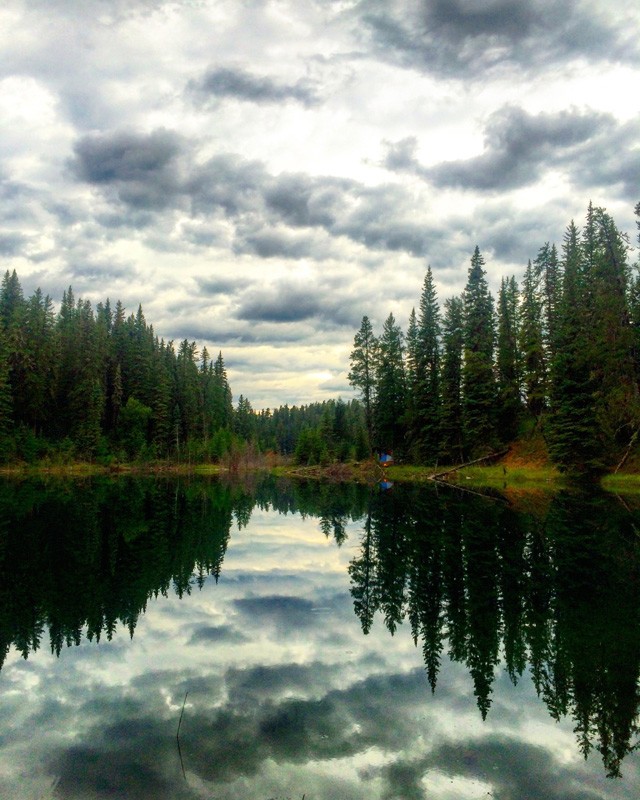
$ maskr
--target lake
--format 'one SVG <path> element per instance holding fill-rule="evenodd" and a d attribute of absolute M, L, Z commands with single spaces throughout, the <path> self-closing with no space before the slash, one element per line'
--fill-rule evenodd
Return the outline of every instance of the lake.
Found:
<path fill-rule="evenodd" d="M 6 800 L 90 799 L 333 800 L 592 800 L 639 797 L 638 732 L 640 653 L 640 500 L 577 491 L 483 496 L 446 487 L 331 485 L 256 478 L 249 484 L 193 479 L 128 479 L 0 483 L 0 797 Z"/>

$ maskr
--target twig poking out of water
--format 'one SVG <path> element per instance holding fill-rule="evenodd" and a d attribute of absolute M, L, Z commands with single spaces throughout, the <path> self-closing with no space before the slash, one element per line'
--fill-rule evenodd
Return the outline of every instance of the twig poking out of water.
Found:
<path fill-rule="evenodd" d="M 183 716 L 187 698 L 188 696 L 188 690 L 185 694 L 185 696 L 180 716 L 177 730 L 176 737 L 179 741 L 180 730 Z"/>
<path fill-rule="evenodd" d="M 179 737 L 180 733 L 180 729 L 185 707 L 188 694 L 188 691 L 186 691 L 184 700 L 179 720 L 176 736 L 177 745 L 183 776 L 186 782 L 186 774 L 180 745 L 180 741 Z"/>

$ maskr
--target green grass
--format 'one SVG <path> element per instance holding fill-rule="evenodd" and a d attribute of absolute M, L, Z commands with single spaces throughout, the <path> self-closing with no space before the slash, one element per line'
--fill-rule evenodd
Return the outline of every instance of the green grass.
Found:
<path fill-rule="evenodd" d="M 634 474 L 617 473 L 605 476 L 602 479 L 601 484 L 604 489 L 613 493 L 629 495 L 636 494 L 640 494 L 640 475 Z"/>

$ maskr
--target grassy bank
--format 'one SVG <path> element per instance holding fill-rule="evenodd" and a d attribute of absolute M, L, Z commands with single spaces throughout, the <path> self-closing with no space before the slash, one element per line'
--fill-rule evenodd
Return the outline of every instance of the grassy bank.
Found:
<path fill-rule="evenodd" d="M 449 484 L 472 488 L 492 488 L 500 491 L 529 492 L 539 491 L 552 492 L 570 485 L 570 480 L 548 463 L 527 463 L 520 456 L 516 459 L 503 458 L 497 463 L 464 467 L 396 465 L 382 468 L 374 460 L 344 464 L 336 463 L 323 466 L 304 466 L 287 463 L 233 464 L 200 464 L 164 461 L 145 463 L 124 463 L 107 467 L 91 462 L 20 464 L 0 466 L 0 474 L 9 477 L 49 476 L 53 477 L 84 478 L 94 476 L 142 475 L 240 475 L 263 471 L 282 477 L 339 482 L 351 481 L 373 483 L 386 479 L 397 483 L 432 483 L 433 474 L 453 470 L 443 478 Z M 640 472 L 630 470 L 604 476 L 599 483 L 604 490 L 619 494 L 640 494 Z"/>

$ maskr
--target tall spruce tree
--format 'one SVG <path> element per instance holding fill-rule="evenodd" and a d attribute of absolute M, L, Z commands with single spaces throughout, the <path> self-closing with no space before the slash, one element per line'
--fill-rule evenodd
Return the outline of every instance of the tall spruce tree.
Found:
<path fill-rule="evenodd" d="M 471 261 L 466 288 L 463 295 L 464 311 L 463 413 L 463 418 L 465 449 L 469 455 L 482 455 L 495 445 L 495 398 L 496 390 L 493 366 L 494 338 L 494 323 L 493 302 L 485 276 L 484 259 L 476 245 Z"/>
<path fill-rule="evenodd" d="M 594 383 L 591 368 L 591 348 L 589 342 L 591 319 L 589 308 L 589 290 L 585 277 L 585 259 L 577 228 L 572 220 L 564 236 L 562 294 L 559 306 L 556 349 L 551 368 L 550 414 L 547 426 L 547 441 L 551 458 L 561 471 L 586 475 L 600 472 L 604 467 L 597 420 L 593 404 Z"/>
<path fill-rule="evenodd" d="M 441 402 L 440 391 L 440 313 L 431 268 L 428 267 L 421 294 L 417 324 L 416 364 L 415 370 L 414 407 L 419 458 L 424 463 L 435 463 L 438 457 Z"/>
<path fill-rule="evenodd" d="M 378 350 L 378 342 L 374 334 L 369 318 L 365 315 L 362 319 L 361 326 L 354 338 L 354 346 L 350 356 L 350 364 L 351 368 L 348 377 L 350 384 L 359 391 L 364 408 L 366 425 L 370 441 L 373 442 L 373 413 L 375 401 L 376 385 L 376 370 Z"/>
<path fill-rule="evenodd" d="M 377 361 L 376 380 L 377 389 L 374 410 L 374 425 L 377 445 L 380 449 L 391 450 L 401 454 L 405 436 L 406 380 L 404 364 L 404 339 L 401 329 L 396 323 L 393 313 L 389 315 L 384 324 L 382 334 L 379 341 L 379 353 Z"/>
<path fill-rule="evenodd" d="M 405 357 L 407 397 L 407 405 L 405 414 L 407 429 L 407 453 L 412 461 L 418 461 L 420 457 L 419 419 L 417 413 L 417 400 L 418 344 L 418 326 L 415 308 L 412 308 L 409 318 L 405 342 Z"/>
<path fill-rule="evenodd" d="M 440 444 L 439 452 L 441 458 L 452 463 L 460 463 L 463 459 L 462 394 L 462 371 L 464 344 L 464 310 L 462 298 L 454 297 L 446 300 L 444 306 L 445 311 L 443 321 L 443 343 L 441 385 Z"/>
<path fill-rule="evenodd" d="M 533 263 L 535 274 L 539 282 L 542 311 L 542 332 L 547 362 L 553 357 L 555 336 L 557 325 L 558 305 L 561 288 L 561 268 L 555 244 L 550 245 L 547 241 L 540 249 Z"/>
<path fill-rule="evenodd" d="M 529 260 L 525 273 L 523 284 L 520 317 L 520 339 L 519 343 L 522 356 L 523 387 L 528 410 L 537 419 L 545 407 L 547 395 L 547 368 L 543 337 L 542 306 L 539 277 Z"/>
<path fill-rule="evenodd" d="M 501 283 L 498 302 L 498 324 L 496 366 L 498 397 L 497 420 L 499 433 L 502 441 L 509 442 L 516 436 L 519 420 L 522 409 L 520 379 L 520 357 L 518 345 L 518 288 L 514 277 L 503 279 Z"/>
<path fill-rule="evenodd" d="M 618 452 L 636 433 L 640 424 L 640 410 L 638 400 L 637 378 L 633 358 L 633 333 L 630 321 L 627 293 L 629 270 L 627 259 L 628 244 L 625 236 L 619 231 L 610 215 L 603 208 L 594 208 L 593 212 L 596 246 L 592 276 L 593 293 L 592 368 L 597 387 L 594 398 L 601 437 L 608 462 L 614 460 Z"/>

